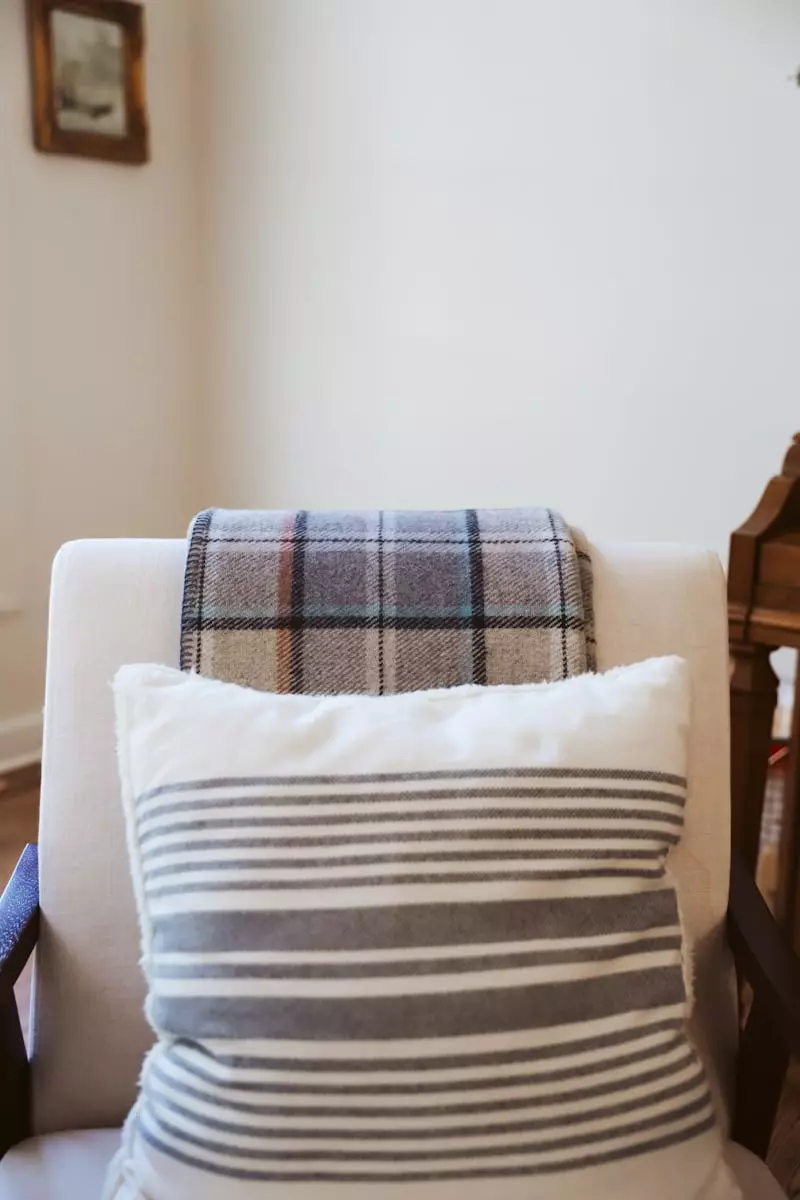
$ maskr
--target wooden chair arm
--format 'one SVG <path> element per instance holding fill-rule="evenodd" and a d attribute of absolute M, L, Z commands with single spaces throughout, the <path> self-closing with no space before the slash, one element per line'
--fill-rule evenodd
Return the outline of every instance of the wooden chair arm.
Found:
<path fill-rule="evenodd" d="M 790 1053 L 800 1056 L 800 960 L 792 951 L 740 856 L 735 851 L 732 857 L 728 920 L 728 936 L 738 971 L 751 985 L 755 998 L 761 998 L 771 1014 L 780 1036 Z"/>
<path fill-rule="evenodd" d="M 37 845 L 30 844 L 25 847 L 9 883 L 0 897 L 0 1157 L 8 1149 L 29 1135 L 31 1126 L 30 1069 L 13 989 L 36 944 L 39 927 L 38 860 Z"/>
<path fill-rule="evenodd" d="M 790 1055 L 800 1055 L 800 960 L 794 955 L 765 902 L 753 878 L 737 852 L 732 855 L 728 919 L 728 936 L 740 980 L 746 980 L 752 990 L 752 1004 L 741 1036 L 737 1069 L 736 1104 L 733 1127 L 733 1138 L 764 1159 L 766 1155 Z"/>

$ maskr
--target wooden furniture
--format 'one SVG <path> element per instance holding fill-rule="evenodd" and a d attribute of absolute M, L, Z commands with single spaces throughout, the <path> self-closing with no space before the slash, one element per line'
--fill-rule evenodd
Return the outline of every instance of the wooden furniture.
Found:
<path fill-rule="evenodd" d="M 778 682 L 769 658 L 771 652 L 781 646 L 800 648 L 800 437 L 798 433 L 787 453 L 780 473 L 769 482 L 754 512 L 731 537 L 728 588 L 729 643 L 732 662 L 731 693 L 732 839 L 750 871 L 754 873 L 757 859 L 767 766 Z M 788 933 L 800 934 L 800 914 L 798 910 L 798 802 L 800 798 L 800 704 L 793 713 L 792 744 L 785 796 L 784 824 L 781 841 L 776 915 Z M 800 697 L 800 671 L 796 693 Z"/>

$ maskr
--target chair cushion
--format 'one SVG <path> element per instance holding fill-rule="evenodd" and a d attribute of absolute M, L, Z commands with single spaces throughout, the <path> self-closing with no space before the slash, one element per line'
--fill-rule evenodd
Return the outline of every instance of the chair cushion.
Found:
<path fill-rule="evenodd" d="M 743 1196 L 743 1200 L 786 1200 L 786 1195 L 765 1164 L 748 1150 L 734 1142 L 729 1142 L 726 1149 L 726 1160 L 732 1169 Z"/>
<path fill-rule="evenodd" d="M 28 1139 L 9 1151 L 0 1163 L 0 1200 L 100 1200 L 106 1170 L 120 1144 L 120 1131 L 116 1129 L 92 1129 L 65 1132 Z"/>
<path fill-rule="evenodd" d="M 104 1174 L 120 1142 L 120 1130 L 97 1129 L 65 1132 L 29 1139 L 10 1151 L 0 1163 L 0 1200 L 91 1200 L 100 1200 Z M 786 1200 L 784 1193 L 763 1162 L 741 1146 L 731 1142 L 726 1148 L 726 1158 L 733 1171 L 742 1194 L 742 1200 Z M 740 1200 L 732 1195 L 729 1200 Z"/>

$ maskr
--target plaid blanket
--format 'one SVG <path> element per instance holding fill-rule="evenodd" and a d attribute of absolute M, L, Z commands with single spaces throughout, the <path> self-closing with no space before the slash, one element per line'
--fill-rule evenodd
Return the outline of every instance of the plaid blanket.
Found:
<path fill-rule="evenodd" d="M 339 512 L 208 510 L 197 515 L 190 529 L 182 615 L 181 662 L 183 669 L 269 691 L 305 693 L 389 693 L 463 684 L 510 684 L 558 679 L 595 668 L 591 563 L 580 536 L 554 511 L 538 509 Z"/>

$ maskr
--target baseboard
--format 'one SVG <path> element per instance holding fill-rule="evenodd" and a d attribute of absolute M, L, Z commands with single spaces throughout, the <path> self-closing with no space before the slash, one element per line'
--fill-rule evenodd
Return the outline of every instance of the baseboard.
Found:
<path fill-rule="evenodd" d="M 35 712 L 0 720 L 0 776 L 40 760 L 42 744 L 42 713 Z"/>

